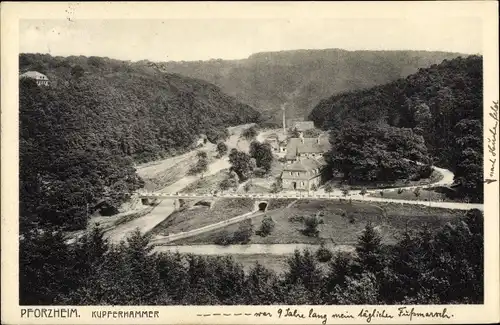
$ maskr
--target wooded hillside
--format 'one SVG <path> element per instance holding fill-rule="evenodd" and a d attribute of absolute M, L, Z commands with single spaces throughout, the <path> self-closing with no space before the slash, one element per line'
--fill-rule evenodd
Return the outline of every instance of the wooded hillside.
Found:
<path fill-rule="evenodd" d="M 482 128 L 483 122 L 483 103 L 482 56 L 470 56 L 446 61 L 439 65 L 433 65 L 407 77 L 388 84 L 369 89 L 345 93 L 322 100 L 312 111 L 309 118 L 314 121 L 316 126 L 326 129 L 339 130 L 350 118 L 362 123 L 376 123 L 403 128 L 411 128 L 415 134 L 423 136 L 428 151 L 437 165 L 449 168 L 455 172 L 456 182 L 462 185 L 463 194 L 471 199 L 482 200 L 483 156 Z"/>
<path fill-rule="evenodd" d="M 173 74 L 166 74 L 155 69 L 120 61 L 95 57 L 70 57 L 66 58 L 35 54 L 20 54 L 20 72 L 33 70 L 46 74 L 51 82 L 50 87 L 38 87 L 33 80 L 22 79 L 20 83 L 20 122 L 21 210 L 23 217 L 68 225 L 78 228 L 84 225 L 87 202 L 91 210 L 100 200 L 105 199 L 115 206 L 127 198 L 125 194 L 142 185 L 135 175 L 134 163 L 147 161 L 184 151 L 194 146 L 199 135 L 204 134 L 214 142 L 227 135 L 227 126 L 259 121 L 259 113 L 252 108 L 223 93 L 215 86 L 205 82 Z"/>
<path fill-rule="evenodd" d="M 349 91 L 363 89 L 390 82 L 414 73 L 419 69 L 440 63 L 445 59 L 451 59 L 459 56 L 459 53 L 416 51 L 350 51 L 339 49 L 326 49 L 322 50 L 301 50 L 257 53 L 244 60 L 218 60 L 187 62 L 167 62 L 159 65 L 167 72 L 172 72 L 208 81 L 220 87 L 223 91 L 260 110 L 266 115 L 279 123 L 281 104 L 287 104 L 288 118 L 304 118 L 318 103 L 323 98 Z"/>

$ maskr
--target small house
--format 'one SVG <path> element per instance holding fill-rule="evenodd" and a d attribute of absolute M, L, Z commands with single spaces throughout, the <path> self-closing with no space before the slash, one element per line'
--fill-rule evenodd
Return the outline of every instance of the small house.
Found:
<path fill-rule="evenodd" d="M 29 78 L 35 80 L 38 86 L 48 86 L 49 84 L 49 80 L 47 76 L 39 72 L 35 71 L 28 71 L 20 75 L 20 78 Z"/>

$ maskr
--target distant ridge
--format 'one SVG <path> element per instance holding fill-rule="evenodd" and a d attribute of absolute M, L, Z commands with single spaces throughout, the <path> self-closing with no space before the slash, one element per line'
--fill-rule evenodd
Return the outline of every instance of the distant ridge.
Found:
<path fill-rule="evenodd" d="M 424 68 L 440 63 L 444 60 L 467 55 L 437 51 L 382 51 L 360 50 L 353 51 L 333 48 L 316 50 L 299 49 L 297 50 L 261 52 L 250 55 L 247 59 L 233 60 L 214 59 L 206 61 L 161 62 L 157 64 L 164 72 L 175 73 L 208 81 L 218 86 L 225 92 L 261 111 L 265 116 L 278 122 L 280 117 L 280 108 L 283 103 L 288 105 L 288 117 L 301 119 L 306 118 L 312 108 L 318 104 L 321 99 L 344 92 L 368 88 L 390 82 L 417 72 L 419 68 Z"/>

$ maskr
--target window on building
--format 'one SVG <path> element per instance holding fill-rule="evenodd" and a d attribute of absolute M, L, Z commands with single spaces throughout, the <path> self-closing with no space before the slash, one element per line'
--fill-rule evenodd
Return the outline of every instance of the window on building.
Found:
<path fill-rule="evenodd" d="M 304 182 L 301 182 L 301 185 L 304 186 Z"/>
<path fill-rule="evenodd" d="M 289 176 L 293 176 L 293 172 L 288 173 L 291 175 Z"/>

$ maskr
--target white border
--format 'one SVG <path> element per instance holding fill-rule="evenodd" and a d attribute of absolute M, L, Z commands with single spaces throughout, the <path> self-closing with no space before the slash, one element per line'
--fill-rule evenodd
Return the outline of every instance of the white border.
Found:
<path fill-rule="evenodd" d="M 5 2 L 1 4 L 1 45 L 2 126 L 1 139 L 2 161 L 1 178 L 2 208 L 2 245 L 1 249 L 2 291 L 1 301 L 2 323 L 11 324 L 87 324 L 91 323 L 102 324 L 172 323 L 209 324 L 266 324 L 283 323 L 298 324 L 303 323 L 320 324 L 320 320 L 245 316 L 244 314 L 259 311 L 268 311 L 275 315 L 278 308 L 283 306 L 267 306 L 263 307 L 237 306 L 219 307 L 215 306 L 183 307 L 174 306 L 158 307 L 77 307 L 81 318 L 39 319 L 20 318 L 20 308 L 18 304 L 18 110 L 18 32 L 20 19 L 128 19 L 177 18 L 323 18 L 395 18 L 420 16 L 423 20 L 430 16 L 444 17 L 477 16 L 483 21 L 483 42 L 485 131 L 492 126 L 493 121 L 487 117 L 491 103 L 499 99 L 498 88 L 498 3 L 494 1 L 467 1 L 459 2 L 445 1 L 441 2 L 357 2 L 322 3 L 316 2 L 225 3 L 217 2 L 191 3 L 21 3 Z M 453 320 L 433 319 L 414 319 L 412 323 L 483 323 L 499 321 L 499 253 L 498 182 L 485 185 L 485 305 L 422 306 L 417 308 L 423 311 L 441 311 L 445 306 L 449 314 L 454 314 Z M 91 312 L 98 310 L 154 310 L 160 312 L 160 319 L 102 319 L 91 318 Z M 318 312 L 331 314 L 347 311 L 351 314 L 356 314 L 363 308 L 376 308 L 397 314 L 397 306 L 322 306 L 313 308 Z M 371 323 L 410 323 L 404 318 L 373 319 Z M 329 318 L 329 323 L 358 324 L 367 322 L 360 319 L 353 320 Z M 232 316 L 197 316 L 197 314 L 208 314 L 225 313 Z M 485 140 L 485 174 L 488 167 Z M 310 307 L 298 306 L 302 312 L 307 313 Z M 495 178 L 499 178 L 498 161 Z"/>

